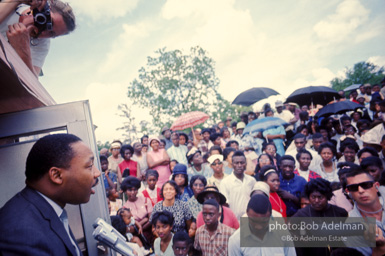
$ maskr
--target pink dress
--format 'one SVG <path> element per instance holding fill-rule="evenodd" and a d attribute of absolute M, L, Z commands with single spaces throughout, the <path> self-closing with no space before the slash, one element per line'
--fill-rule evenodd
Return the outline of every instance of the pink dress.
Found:
<path fill-rule="evenodd" d="M 168 181 L 171 174 L 169 167 L 169 165 L 162 165 L 152 168 L 153 169 L 159 172 L 159 178 L 157 184 L 157 185 L 160 189 L 166 181 Z M 158 161 L 163 159 L 165 149 L 159 149 L 158 152 L 152 151 L 151 151 L 147 153 L 147 157 L 150 156 L 152 157 L 154 161 Z"/>

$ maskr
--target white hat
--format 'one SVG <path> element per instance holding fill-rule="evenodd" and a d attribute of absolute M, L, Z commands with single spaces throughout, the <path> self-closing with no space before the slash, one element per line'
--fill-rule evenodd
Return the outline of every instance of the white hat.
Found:
<path fill-rule="evenodd" d="M 219 154 L 215 154 L 213 155 L 208 158 L 208 163 L 209 161 L 210 165 L 214 163 L 217 159 L 221 162 L 223 161 L 223 156 Z"/>

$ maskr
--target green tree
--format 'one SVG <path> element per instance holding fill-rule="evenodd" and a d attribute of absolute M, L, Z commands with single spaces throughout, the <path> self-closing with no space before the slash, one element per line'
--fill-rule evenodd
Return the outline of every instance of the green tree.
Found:
<path fill-rule="evenodd" d="M 369 83 L 373 85 L 379 83 L 385 77 L 384 71 L 384 67 L 380 67 L 376 65 L 369 62 L 361 62 L 354 64 L 354 67 L 350 69 L 347 68 L 345 72 L 345 78 L 334 78 L 331 82 L 332 88 L 338 91 L 344 89 L 349 86 L 353 84 L 362 84 Z"/>
<path fill-rule="evenodd" d="M 191 48 L 189 54 L 185 55 L 179 50 L 168 51 L 164 48 L 155 52 L 156 56 L 147 58 L 147 65 L 139 70 L 138 78 L 133 80 L 128 88 L 128 97 L 132 100 L 133 104 L 137 104 L 143 107 L 149 108 L 152 116 L 152 124 L 158 131 L 165 125 L 171 125 L 174 120 L 182 114 L 192 111 L 201 111 L 207 113 L 211 117 L 209 124 L 225 119 L 227 115 L 233 115 L 235 112 L 235 108 L 217 92 L 219 81 L 215 74 L 214 63 L 213 59 L 207 56 L 207 52 L 200 47 L 196 46 Z"/>

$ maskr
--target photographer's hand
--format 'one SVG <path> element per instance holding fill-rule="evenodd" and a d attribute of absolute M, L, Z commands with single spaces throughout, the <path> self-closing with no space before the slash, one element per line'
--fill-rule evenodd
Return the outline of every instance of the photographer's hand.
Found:
<path fill-rule="evenodd" d="M 37 29 L 33 26 L 26 27 L 23 23 L 15 23 L 17 24 L 10 25 L 8 26 L 8 30 L 6 34 L 7 34 L 8 40 L 11 45 L 23 61 L 30 69 L 33 73 L 37 77 L 32 61 L 30 45 L 30 34 Z"/>

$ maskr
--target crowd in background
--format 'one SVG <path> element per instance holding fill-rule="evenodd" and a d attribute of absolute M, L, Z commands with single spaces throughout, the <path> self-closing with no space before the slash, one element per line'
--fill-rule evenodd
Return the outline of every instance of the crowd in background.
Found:
<path fill-rule="evenodd" d="M 343 252 L 355 255 L 382 255 L 384 251 L 384 215 L 385 178 L 384 174 L 385 132 L 384 126 L 385 102 L 379 87 L 366 84 L 360 87 L 360 93 L 354 91 L 349 94 L 349 100 L 359 103 L 364 108 L 341 115 L 315 118 L 316 108 L 278 101 L 273 104 L 265 104 L 262 111 L 241 113 L 237 122 L 230 117 L 209 128 L 197 128 L 188 134 L 181 131 L 172 131 L 165 126 L 159 136 L 143 136 L 141 140 L 130 145 L 124 145 L 119 141 L 114 141 L 109 149 L 101 149 L 100 157 L 104 181 L 111 215 L 115 222 L 121 221 L 121 232 L 145 254 L 154 251 L 155 255 L 272 255 L 277 252 L 286 255 L 339 255 Z M 287 217 L 343 217 L 352 216 L 377 218 L 377 247 L 339 248 L 262 247 L 256 248 L 240 248 L 240 234 L 239 229 L 241 217 L 258 217 L 262 216 Z M 243 135 L 247 123 L 270 116 L 280 117 L 287 125 L 275 127 L 259 132 Z M 179 242 L 184 244 L 184 248 L 175 249 L 175 238 Z M 261 237 L 254 233 L 263 242 L 270 234 L 262 232 Z"/>

